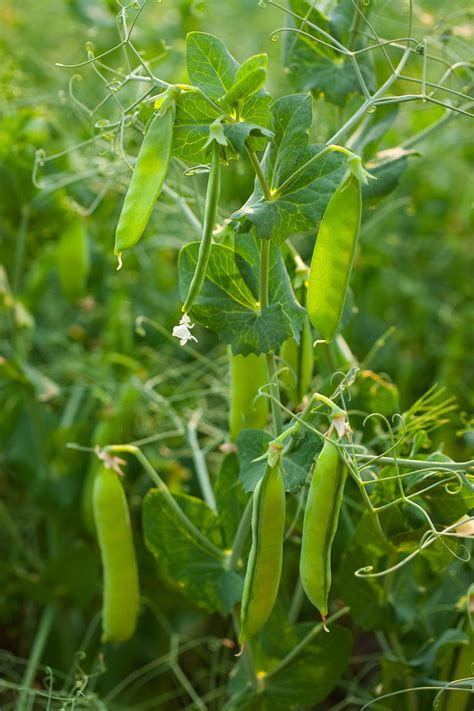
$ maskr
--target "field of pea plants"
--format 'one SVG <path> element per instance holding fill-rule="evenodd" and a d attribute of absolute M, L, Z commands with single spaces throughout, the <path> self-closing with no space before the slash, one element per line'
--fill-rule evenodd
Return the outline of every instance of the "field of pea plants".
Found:
<path fill-rule="evenodd" d="M 474 245 L 473 241 L 474 13 L 466 0 L 183 0 L 2 0 L 0 87 L 0 710 L 13 711 L 471 711 L 474 704 Z"/>

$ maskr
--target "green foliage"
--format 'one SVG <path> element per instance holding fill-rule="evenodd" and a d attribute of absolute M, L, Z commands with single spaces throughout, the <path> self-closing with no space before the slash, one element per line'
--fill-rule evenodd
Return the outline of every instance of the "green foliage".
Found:
<path fill-rule="evenodd" d="M 143 526 L 146 545 L 156 558 L 164 572 L 186 596 L 209 612 L 219 612 L 224 615 L 230 613 L 234 604 L 241 599 L 243 579 L 229 568 L 224 559 L 214 556 L 197 540 L 192 539 L 188 531 L 180 526 L 175 514 L 169 507 L 162 493 L 158 490 L 148 493 L 143 505 Z M 223 543 L 219 528 L 219 519 L 202 500 L 192 497 L 181 495 L 175 498 L 188 518 L 211 542 L 220 547 Z"/>
<path fill-rule="evenodd" d="M 112 0 L 7 3 L 2 18 L 0 173 L 3 191 L 0 206 L 0 621 L 4 653 L 0 686 L 1 708 L 137 709 L 141 708 L 260 709 L 399 708 L 402 703 L 428 711 L 444 684 L 469 677 L 472 652 L 472 463 L 472 344 L 469 164 L 473 79 L 465 7 L 457 0 L 447 9 L 437 0 L 415 7 L 412 19 L 400 4 L 332 2 L 289 1 L 283 14 L 277 3 L 235 2 L 143 1 L 120 10 Z M 313 379 L 295 403 L 279 390 L 285 366 L 284 342 L 298 343 L 305 322 L 307 269 L 324 211 L 348 166 L 360 156 L 373 177 L 363 189 L 362 228 L 342 319 L 332 344 L 315 342 Z M 90 492 L 97 467 L 102 460 L 122 470 L 139 570 L 141 604 L 136 634 L 122 646 L 100 643 L 101 580 L 99 550 L 90 517 Z M 325 634 L 297 581 L 303 520 L 309 480 L 333 414 L 326 401 L 311 399 L 316 390 L 348 414 L 351 431 L 339 451 L 350 467 L 331 557 L 333 580 L 329 596 L 329 634 Z M 271 617 L 237 660 L 239 610 L 251 541 L 249 510 L 253 491 L 276 447 L 282 448 L 287 510 L 281 583 Z M 162 100 L 170 81 L 177 100 L 171 159 L 157 210 L 153 208 L 145 235 L 117 273 L 112 244 L 123 195 L 156 100 Z M 227 346 L 235 353 L 265 354 L 269 382 L 260 387 L 273 411 L 266 430 L 243 430 L 234 444 L 228 437 L 229 374 Z M 218 142 L 222 184 L 204 285 L 190 313 L 189 338 L 182 348 L 172 334 L 197 263 L 208 168 L 214 142 Z M 88 248 L 58 256 L 67 231 L 86 229 Z M 472 695 L 465 689 L 440 694 L 444 711 L 468 707 Z"/>
<path fill-rule="evenodd" d="M 223 133 L 228 142 L 225 153 L 227 159 L 234 158 L 243 151 L 246 142 L 255 149 L 260 149 L 271 135 L 272 118 L 269 108 L 271 99 L 262 87 L 266 77 L 264 54 L 249 58 L 242 66 L 237 62 L 218 38 L 202 32 L 188 33 L 186 44 L 186 64 L 190 80 L 202 93 L 185 93 L 178 99 L 173 149 L 175 155 L 187 161 L 205 163 L 209 161 L 207 146 L 210 125 L 217 119 L 223 117 Z"/>
<path fill-rule="evenodd" d="M 219 244 L 213 245 L 202 290 L 190 312 L 191 317 L 203 325 L 217 332 L 222 341 L 231 345 L 233 353 L 247 355 L 251 353 L 258 354 L 277 349 L 290 336 L 298 336 L 305 313 L 295 299 L 281 255 L 273 248 L 270 252 L 269 287 L 269 305 L 262 310 L 258 302 L 260 257 L 256 241 L 250 234 L 236 237 L 234 248 Z M 199 243 L 192 242 L 181 249 L 179 261 L 180 287 L 183 299 L 187 293 L 197 264 Z"/>
<path fill-rule="evenodd" d="M 330 197 L 340 181 L 344 170 L 340 156 L 330 155 L 326 160 L 314 163 L 306 168 L 299 177 L 279 194 L 278 190 L 293 173 L 296 167 L 300 167 L 323 149 L 322 145 L 308 145 L 308 132 L 312 122 L 312 110 L 310 97 L 306 95 L 291 95 L 280 99 L 272 107 L 274 118 L 274 135 L 265 152 L 262 162 L 262 169 L 270 191 L 269 199 L 264 196 L 257 178 L 253 193 L 243 207 L 232 215 L 234 219 L 240 220 L 243 231 L 249 229 L 250 225 L 255 225 L 257 237 L 274 240 L 279 246 L 293 233 L 310 229 L 321 219 Z"/>
<path fill-rule="evenodd" d="M 340 46 L 329 38 L 327 33 L 331 32 L 338 41 L 347 43 L 356 12 L 354 4 L 347 0 L 340 0 L 335 6 L 330 17 L 326 16 L 308 0 L 291 0 L 289 6 L 291 10 L 290 21 L 295 28 L 305 34 L 288 33 L 285 49 L 285 61 L 290 81 L 297 91 L 311 91 L 314 95 L 342 107 L 354 93 L 361 93 L 362 89 L 359 77 L 350 58 L 340 51 Z M 375 80 L 372 67 L 362 54 L 358 59 L 359 63 L 358 69 L 369 89 L 373 90 Z M 362 45 L 360 38 L 356 36 L 358 48 Z M 302 18 L 302 22 L 296 21 L 295 16 Z M 317 28 L 323 31 L 317 32 Z"/>

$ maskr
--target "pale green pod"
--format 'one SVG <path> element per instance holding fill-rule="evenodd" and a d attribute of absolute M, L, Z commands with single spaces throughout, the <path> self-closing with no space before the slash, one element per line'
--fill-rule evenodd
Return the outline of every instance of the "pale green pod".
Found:
<path fill-rule="evenodd" d="M 229 420 L 230 439 L 234 442 L 242 429 L 249 428 L 263 429 L 267 422 L 269 407 L 269 399 L 263 395 L 259 396 L 259 389 L 270 381 L 265 354 L 258 355 L 252 354 L 245 356 L 239 354 L 234 356 L 229 348 L 230 377 L 231 381 L 230 390 L 231 390 Z"/>
<path fill-rule="evenodd" d="M 337 528 L 347 470 L 338 452 L 338 447 L 329 439 L 325 444 L 317 459 L 307 499 L 304 518 L 300 563 L 300 575 L 303 588 L 308 598 L 319 611 L 324 622 L 328 612 L 328 597 L 331 584 L 331 549 Z"/>
<path fill-rule="evenodd" d="M 111 470 L 102 465 L 95 475 L 93 494 L 93 507 L 103 569 L 102 642 L 122 642 L 131 637 L 135 630 L 139 605 L 139 586 L 138 573 L 127 502 L 123 488 L 117 474 Z"/>
<path fill-rule="evenodd" d="M 57 246 L 56 259 L 59 278 L 62 292 L 69 301 L 74 302 L 85 295 L 90 266 L 89 248 L 87 232 L 83 223 L 80 219 L 76 219 L 63 232 Z"/>
<path fill-rule="evenodd" d="M 264 626 L 272 611 L 277 597 L 281 575 L 283 552 L 283 542 L 285 522 L 285 488 L 280 462 L 272 467 L 268 466 L 264 475 L 258 483 L 253 496 L 252 531 L 252 543 L 247 568 L 241 608 L 241 626 L 239 642 L 243 644 L 258 633 Z"/>
<path fill-rule="evenodd" d="M 140 239 L 147 225 L 167 174 L 171 155 L 175 110 L 173 103 L 165 111 L 156 113 L 153 117 L 140 149 L 135 166 L 123 204 L 116 231 L 114 253 L 120 256 L 123 250 L 134 246 Z"/>
<path fill-rule="evenodd" d="M 311 322 L 326 341 L 331 341 L 337 333 L 342 315 L 360 228 L 362 206 L 360 181 L 349 171 L 329 201 L 320 226 L 311 262 L 308 286 L 307 308 Z"/>

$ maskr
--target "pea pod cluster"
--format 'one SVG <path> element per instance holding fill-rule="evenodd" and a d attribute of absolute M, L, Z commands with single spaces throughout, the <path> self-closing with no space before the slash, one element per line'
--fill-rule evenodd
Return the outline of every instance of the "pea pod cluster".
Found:
<path fill-rule="evenodd" d="M 230 438 L 234 441 L 243 428 L 253 428 L 262 429 L 266 423 L 269 409 L 268 398 L 264 397 L 258 397 L 259 388 L 270 382 L 265 354 L 233 355 L 229 348 L 231 388 L 229 423 Z"/>
<path fill-rule="evenodd" d="M 139 604 L 139 588 L 138 573 L 127 502 L 122 485 L 116 473 L 102 465 L 95 475 L 93 494 L 93 504 L 95 521 L 102 561 L 103 573 L 102 642 L 123 642 L 133 634 L 135 629 Z"/>
<path fill-rule="evenodd" d="M 331 550 L 337 528 L 347 470 L 336 445 L 332 439 L 327 439 L 315 465 L 306 505 L 304 517 L 300 564 L 300 575 L 303 588 L 308 598 L 319 611 L 325 623 L 328 611 L 328 597 L 331 584 Z"/>
<path fill-rule="evenodd" d="M 168 170 L 171 154 L 175 113 L 175 106 L 170 93 L 170 100 L 153 116 L 139 152 L 134 171 L 124 201 L 116 230 L 114 251 L 119 257 L 122 251 L 135 245 L 141 238 L 151 216 L 154 206 L 162 188 Z"/>
<path fill-rule="evenodd" d="M 258 483 L 253 496 L 252 531 L 252 542 L 246 574 L 241 609 L 241 626 L 239 642 L 243 644 L 258 633 L 264 626 L 275 604 L 281 576 L 285 519 L 285 488 L 280 461 L 273 466 L 268 465 L 264 475 Z"/>
<path fill-rule="evenodd" d="M 318 233 L 311 262 L 308 287 L 308 311 L 311 322 L 326 341 L 331 341 L 337 333 L 342 315 L 360 228 L 362 204 L 361 199 L 361 182 L 350 169 L 328 203 Z"/>

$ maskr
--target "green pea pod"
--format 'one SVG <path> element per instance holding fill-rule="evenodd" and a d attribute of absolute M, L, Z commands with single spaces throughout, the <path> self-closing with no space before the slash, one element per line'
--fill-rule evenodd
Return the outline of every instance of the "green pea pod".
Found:
<path fill-rule="evenodd" d="M 269 400 L 264 396 L 258 397 L 259 388 L 268 383 L 269 379 L 267 364 L 265 354 L 258 355 L 252 354 L 245 356 L 239 354 L 234 356 L 229 348 L 231 391 L 229 421 L 230 439 L 234 441 L 242 429 L 247 428 L 263 429 L 266 425 L 269 408 Z"/>
<path fill-rule="evenodd" d="M 337 528 L 347 470 L 332 440 L 327 440 L 317 459 L 307 499 L 304 518 L 300 563 L 300 575 L 304 591 L 311 602 L 319 610 L 324 623 L 328 612 L 328 596 L 331 584 L 331 549 Z"/>
<path fill-rule="evenodd" d="M 103 629 L 102 642 L 121 642 L 127 640 L 135 631 L 139 602 L 139 587 L 137 566 L 126 497 L 121 483 L 116 473 L 102 465 L 95 476 L 93 498 L 94 513 L 102 561 L 104 581 L 103 606 Z"/>
<path fill-rule="evenodd" d="M 329 201 L 320 226 L 311 262 L 308 289 L 308 311 L 311 322 L 326 341 L 331 341 L 337 333 L 342 314 L 360 227 L 361 215 L 361 184 L 352 172 L 348 172 Z"/>
<path fill-rule="evenodd" d="M 160 193 L 168 170 L 171 154 L 175 113 L 174 103 L 170 103 L 166 110 L 157 112 L 152 119 L 140 149 L 133 174 L 123 204 L 116 231 L 114 253 L 119 256 L 122 251 L 135 245 L 140 239 L 150 218 L 157 199 Z"/>
<path fill-rule="evenodd" d="M 62 234 L 57 247 L 56 259 L 61 289 L 64 295 L 69 301 L 74 302 L 84 296 L 90 268 L 89 249 L 87 232 L 82 221 L 77 218 Z"/>
<path fill-rule="evenodd" d="M 217 141 L 212 141 L 212 159 L 207 188 L 203 226 L 202 227 L 202 236 L 198 255 L 198 259 L 195 273 L 191 282 L 185 302 L 182 308 L 183 313 L 188 313 L 201 290 L 205 277 L 208 263 L 212 247 L 212 235 L 216 219 L 217 207 L 220 190 L 220 149 Z"/>
<path fill-rule="evenodd" d="M 253 495 L 252 534 L 252 543 L 247 568 L 241 610 L 241 620 L 240 643 L 243 644 L 261 630 L 269 617 L 276 601 L 281 575 L 283 552 L 283 541 L 285 521 L 285 489 L 280 462 L 272 467 L 268 466 L 264 475 L 258 483 Z"/>
<path fill-rule="evenodd" d="M 299 344 L 292 338 L 284 342 L 281 349 L 281 353 L 282 365 L 289 369 L 282 372 L 281 379 L 290 400 L 293 405 L 297 405 L 301 403 L 304 397 L 308 392 L 312 378 L 314 363 L 313 338 L 310 324 L 308 319 L 306 319 L 302 330 Z"/>

